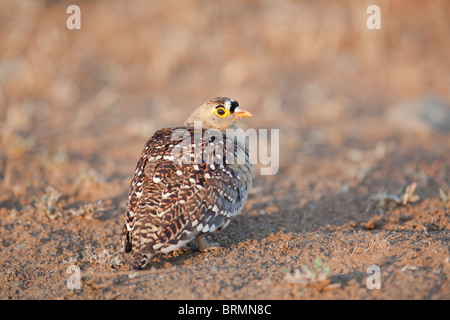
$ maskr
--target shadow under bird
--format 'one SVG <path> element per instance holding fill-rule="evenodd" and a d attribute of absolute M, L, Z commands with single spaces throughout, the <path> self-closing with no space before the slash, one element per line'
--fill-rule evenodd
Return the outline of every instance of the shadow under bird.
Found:
<path fill-rule="evenodd" d="M 240 108 L 237 101 L 224 97 L 217 97 L 209 100 L 195 110 L 185 122 L 183 126 L 158 130 L 145 144 L 132 179 L 126 208 L 125 221 L 122 243 L 125 252 L 131 252 L 131 268 L 143 269 L 157 252 L 168 253 L 181 247 L 197 238 L 200 250 L 206 250 L 217 245 L 208 243 L 203 234 L 224 229 L 234 217 L 240 213 L 246 201 L 248 193 L 252 186 L 253 168 L 249 158 L 248 145 L 245 138 L 235 124 L 241 117 L 252 117 L 251 113 Z M 173 139 L 177 131 L 188 132 L 190 142 L 186 145 L 186 138 Z M 181 150 L 189 161 L 175 161 L 174 156 Z M 195 135 L 195 127 L 196 123 L 201 123 L 202 136 Z M 204 133 L 209 130 L 215 130 L 223 135 L 209 135 Z M 232 146 L 232 154 L 228 148 L 224 149 L 225 145 Z M 244 161 L 237 161 L 242 154 Z"/>

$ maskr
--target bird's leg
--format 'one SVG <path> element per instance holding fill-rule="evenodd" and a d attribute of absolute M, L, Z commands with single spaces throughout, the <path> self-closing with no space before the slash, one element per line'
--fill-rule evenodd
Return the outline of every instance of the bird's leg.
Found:
<path fill-rule="evenodd" d="M 204 252 L 210 250 L 217 250 L 220 248 L 220 244 L 216 242 L 210 242 L 209 244 L 204 235 L 201 234 L 197 236 L 198 246 L 199 244 L 199 250 Z"/>

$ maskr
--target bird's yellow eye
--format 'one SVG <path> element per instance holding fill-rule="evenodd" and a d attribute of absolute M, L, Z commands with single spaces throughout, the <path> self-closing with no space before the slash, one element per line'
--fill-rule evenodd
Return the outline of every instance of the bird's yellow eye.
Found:
<path fill-rule="evenodd" d="M 225 108 L 221 106 L 217 108 L 216 107 L 215 114 L 218 115 L 220 117 L 227 117 L 230 113 L 230 111 Z"/>

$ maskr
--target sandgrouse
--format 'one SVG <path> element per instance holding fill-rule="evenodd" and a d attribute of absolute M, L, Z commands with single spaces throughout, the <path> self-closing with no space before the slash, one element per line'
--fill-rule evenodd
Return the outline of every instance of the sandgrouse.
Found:
<path fill-rule="evenodd" d="M 131 268 L 142 269 L 157 252 L 167 253 L 179 248 L 197 237 L 200 250 L 206 250 L 212 245 L 208 244 L 203 234 L 225 228 L 234 216 L 240 213 L 245 203 L 248 193 L 252 186 L 253 168 L 250 162 L 248 146 L 243 131 L 235 126 L 235 122 L 243 117 L 252 117 L 251 113 L 240 108 L 237 101 L 223 97 L 218 97 L 209 100 L 194 111 L 185 122 L 183 126 L 158 130 L 147 142 L 142 152 L 132 179 L 126 209 L 125 223 L 122 244 L 125 252 L 131 252 Z"/>

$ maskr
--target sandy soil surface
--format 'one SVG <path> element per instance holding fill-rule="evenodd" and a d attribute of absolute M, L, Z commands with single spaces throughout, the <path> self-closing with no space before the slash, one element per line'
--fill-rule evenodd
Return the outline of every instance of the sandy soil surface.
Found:
<path fill-rule="evenodd" d="M 450 218 L 450 82 L 449 1 L 371 1 L 381 7 L 381 30 L 370 30 L 366 26 L 368 4 L 360 1 L 233 1 L 211 3 L 204 1 L 76 1 L 81 10 L 81 30 L 67 29 L 66 1 L 11 1 L 2 1 L 0 19 L 0 299 L 448 299 L 450 295 L 450 263 L 449 240 Z M 223 245 L 218 251 L 200 252 L 195 243 L 180 251 L 157 256 L 147 269 L 136 273 L 128 268 L 129 257 L 121 252 L 120 241 L 129 184 L 143 144 L 155 130 L 181 124 L 191 111 L 211 96 L 230 96 L 255 115 L 240 122 L 242 128 L 279 129 L 279 152 L 272 148 L 272 156 L 279 156 L 279 171 L 274 175 L 259 175 L 262 165 L 257 165 L 254 186 L 243 212 L 224 231 L 208 236 Z"/>

